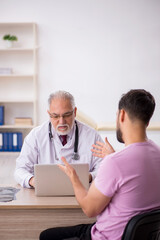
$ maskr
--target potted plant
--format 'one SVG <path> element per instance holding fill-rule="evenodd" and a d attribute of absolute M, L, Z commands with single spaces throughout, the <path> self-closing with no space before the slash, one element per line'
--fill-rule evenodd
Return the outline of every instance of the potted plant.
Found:
<path fill-rule="evenodd" d="M 13 46 L 13 42 L 18 40 L 18 38 L 14 35 L 7 34 L 3 36 L 3 40 L 5 40 L 7 44 L 6 46 L 9 48 Z"/>

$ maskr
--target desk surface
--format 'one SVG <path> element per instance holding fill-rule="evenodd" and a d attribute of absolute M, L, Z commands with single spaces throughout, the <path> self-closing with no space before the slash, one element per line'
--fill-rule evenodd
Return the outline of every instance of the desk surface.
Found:
<path fill-rule="evenodd" d="M 41 231 L 48 228 L 64 226 L 70 226 L 80 224 L 91 223 L 95 222 L 95 218 L 89 218 L 85 215 L 74 197 L 36 197 L 34 189 L 24 189 L 19 185 L 13 186 L 21 190 L 16 194 L 16 200 L 9 202 L 0 202 L 0 239 L 11 240 L 35 240 L 39 239 L 39 235 Z"/>
<path fill-rule="evenodd" d="M 80 207 L 75 198 L 75 197 L 68 196 L 62 197 L 39 197 L 35 196 L 35 192 L 34 189 L 29 189 L 23 188 L 18 185 L 19 186 L 13 186 L 15 187 L 20 189 L 20 190 L 16 195 L 16 200 L 14 200 L 10 202 L 0 202 L 0 209 L 46 209 L 73 208 L 80 208 Z"/>

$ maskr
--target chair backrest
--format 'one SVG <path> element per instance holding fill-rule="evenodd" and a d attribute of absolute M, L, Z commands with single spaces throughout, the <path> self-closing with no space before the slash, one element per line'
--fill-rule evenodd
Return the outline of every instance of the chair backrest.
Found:
<path fill-rule="evenodd" d="M 158 210 L 156 210 L 137 215 L 131 218 L 129 222 L 128 222 L 126 226 L 121 240 L 160 240 L 160 209 Z"/>

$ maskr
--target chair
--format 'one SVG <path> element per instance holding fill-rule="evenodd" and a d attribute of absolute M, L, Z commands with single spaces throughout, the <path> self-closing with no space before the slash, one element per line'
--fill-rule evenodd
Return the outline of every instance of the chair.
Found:
<path fill-rule="evenodd" d="M 158 210 L 156 210 L 137 215 L 131 218 L 127 224 L 123 233 L 121 240 L 160 240 L 160 209 Z"/>

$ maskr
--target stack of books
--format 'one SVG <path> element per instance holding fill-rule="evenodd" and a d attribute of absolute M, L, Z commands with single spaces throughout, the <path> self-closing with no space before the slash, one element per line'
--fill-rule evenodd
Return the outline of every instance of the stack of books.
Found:
<path fill-rule="evenodd" d="M 19 117 L 15 118 L 15 125 L 32 125 L 32 118 L 26 118 Z"/>
<path fill-rule="evenodd" d="M 6 152 L 10 152 L 12 151 L 17 152 L 21 151 L 23 139 L 22 137 L 22 133 L 20 132 L 0 132 L 0 151 Z"/>

